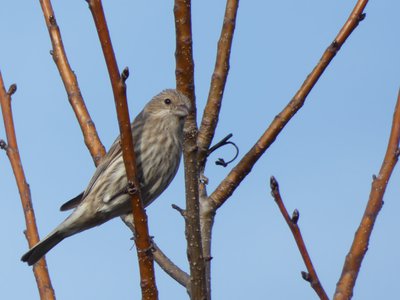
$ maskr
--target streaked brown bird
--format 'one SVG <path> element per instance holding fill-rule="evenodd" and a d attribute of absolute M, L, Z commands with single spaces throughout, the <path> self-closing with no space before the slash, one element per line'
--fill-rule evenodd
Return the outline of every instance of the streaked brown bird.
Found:
<path fill-rule="evenodd" d="M 131 125 L 137 166 L 137 174 L 140 186 L 143 205 L 147 206 L 159 196 L 168 186 L 175 176 L 179 166 L 182 150 L 184 121 L 191 108 L 189 99 L 177 90 L 167 89 L 154 97 L 137 116 Z M 46 237 L 22 256 L 21 260 L 31 265 L 35 263 L 50 250 L 65 238 L 103 223 L 115 217 L 131 213 L 131 206 L 130 197 L 127 191 L 127 181 L 120 143 L 120 137 L 118 137 L 109 150 L 97 168 L 85 191 L 76 197 L 61 206 L 62 211 L 75 208 L 71 214 Z"/>

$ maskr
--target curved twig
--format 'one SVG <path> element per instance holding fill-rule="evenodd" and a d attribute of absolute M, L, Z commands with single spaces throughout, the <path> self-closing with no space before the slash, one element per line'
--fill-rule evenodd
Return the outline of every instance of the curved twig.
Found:
<path fill-rule="evenodd" d="M 303 279 L 309 282 L 311 286 L 315 291 L 321 300 L 329 300 L 327 295 L 321 284 L 311 260 L 302 237 L 300 229 L 298 225 L 299 213 L 297 209 L 293 212 L 292 218 L 290 217 L 286 209 L 281 196 L 279 189 L 279 185 L 276 179 L 272 176 L 270 180 L 271 193 L 280 210 L 292 233 L 295 240 L 308 272 L 301 272 Z"/>
<path fill-rule="evenodd" d="M 18 147 L 17 142 L 11 106 L 11 96 L 16 90 L 16 85 L 11 85 L 10 89 L 6 92 L 2 76 L 0 71 L 0 102 L 7 139 L 7 145 L 4 141 L 1 143 L 1 148 L 5 150 L 11 164 L 19 191 L 24 214 L 25 217 L 26 227 L 25 235 L 28 241 L 29 247 L 32 247 L 39 242 L 40 238 L 38 233 L 34 211 L 32 204 L 30 189 L 26 180 Z M 47 265 L 45 258 L 43 258 L 33 266 L 33 270 L 41 299 L 51 300 L 55 299 L 55 294 L 51 282 L 50 276 L 48 272 Z"/>
<path fill-rule="evenodd" d="M 357 230 L 349 252 L 346 257 L 341 276 L 338 282 L 333 300 L 340 300 L 349 299 L 352 297 L 355 284 L 361 265 L 363 259 L 368 249 L 369 240 L 374 226 L 375 221 L 383 204 L 383 197 L 389 180 L 393 170 L 398 160 L 400 152 L 399 150 L 400 134 L 400 89 L 397 100 L 394 114 L 390 136 L 386 153 L 378 176 L 374 176 L 368 202 L 360 224 Z"/>
<path fill-rule="evenodd" d="M 126 67 L 120 76 L 108 29 L 103 9 L 101 0 L 89 0 L 88 2 L 97 30 L 108 70 L 114 96 L 118 119 L 121 137 L 121 145 L 128 183 L 131 188 L 136 187 L 137 191 L 131 195 L 134 227 L 135 229 L 135 241 L 137 252 L 141 281 L 142 299 L 158 299 L 158 293 L 155 280 L 153 257 L 151 250 L 151 242 L 148 229 L 147 216 L 141 200 L 138 180 L 136 174 L 136 164 L 128 107 L 126 95 L 126 88 L 125 81 L 130 73 Z"/>
<path fill-rule="evenodd" d="M 233 142 L 228 140 L 234 135 L 231 134 L 229 134 L 219 142 L 210 148 L 209 149 L 207 152 L 207 157 L 212 153 L 218 149 L 224 146 L 229 144 L 233 146 L 234 147 L 236 151 L 234 157 L 227 162 L 222 158 L 218 158 L 217 162 L 216 160 L 215 163 L 216 165 L 220 165 L 221 166 L 226 167 L 231 163 L 238 157 L 239 153 L 239 149 L 237 145 Z"/>
<path fill-rule="evenodd" d="M 365 15 L 363 11 L 368 1 L 366 0 L 359 0 L 348 19 L 333 42 L 326 50 L 318 63 L 303 83 L 301 87 L 286 107 L 275 118 L 267 129 L 257 142 L 231 171 L 210 196 L 209 199 L 213 202 L 212 206 L 218 208 L 231 196 L 234 191 L 251 170 L 253 166 L 274 141 L 279 134 L 291 119 L 303 105 L 309 93 L 334 57 L 349 36 L 358 25 L 360 21 L 364 19 Z"/>
<path fill-rule="evenodd" d="M 68 99 L 73 109 L 83 134 L 85 143 L 97 167 L 101 159 L 106 153 L 105 149 L 101 142 L 95 127 L 95 125 L 90 116 L 83 99 L 76 76 L 72 70 L 69 64 L 63 44 L 59 27 L 58 27 L 53 9 L 50 0 L 40 0 L 40 2 L 50 37 L 53 49 L 51 52 L 53 59 L 58 69 L 68 96 Z"/>

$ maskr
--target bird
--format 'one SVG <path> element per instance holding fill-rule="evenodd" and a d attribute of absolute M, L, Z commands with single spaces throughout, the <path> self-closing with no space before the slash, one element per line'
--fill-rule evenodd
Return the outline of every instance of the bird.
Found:
<path fill-rule="evenodd" d="M 166 89 L 152 98 L 134 120 L 131 125 L 137 169 L 137 174 L 143 206 L 147 206 L 155 200 L 168 186 L 176 175 L 181 159 L 182 153 L 185 119 L 191 111 L 191 103 L 188 97 L 176 89 Z M 61 211 L 74 209 L 70 215 L 43 239 L 22 256 L 21 260 L 29 265 L 33 265 L 49 251 L 64 239 L 75 234 L 99 225 L 115 217 L 131 214 L 131 205 L 126 174 L 119 137 L 118 136 L 96 169 L 87 187 L 83 192 L 60 207 Z"/>

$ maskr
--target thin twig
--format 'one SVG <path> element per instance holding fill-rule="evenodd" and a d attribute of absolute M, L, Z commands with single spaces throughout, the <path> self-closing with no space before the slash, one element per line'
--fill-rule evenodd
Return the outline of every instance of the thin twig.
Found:
<path fill-rule="evenodd" d="M 152 250 L 154 259 L 161 268 L 169 275 L 180 284 L 186 288 L 188 288 L 190 280 L 189 275 L 172 262 L 158 246 L 152 238 Z M 121 217 L 124 223 L 129 227 L 133 233 L 135 230 L 132 218 L 132 214 L 128 214 L 130 215 L 125 215 Z"/>
<path fill-rule="evenodd" d="M 128 107 L 126 95 L 126 88 L 125 81 L 129 75 L 127 67 L 120 76 L 120 74 L 111 41 L 103 9 L 101 0 L 90 0 L 88 2 L 97 30 L 105 59 L 112 87 L 118 118 L 121 137 L 121 145 L 129 188 L 136 187 L 136 192 L 131 194 L 134 227 L 135 229 L 135 241 L 137 252 L 141 281 L 142 299 L 158 299 L 158 293 L 155 281 L 154 265 L 151 247 L 151 242 L 148 229 L 147 216 L 142 204 L 138 180 L 136 174 L 136 164 Z"/>
<path fill-rule="evenodd" d="M 211 147 L 209 148 L 206 155 L 208 156 L 215 151 L 221 147 L 227 144 L 229 140 L 233 135 L 231 132 L 230 134 L 229 134 L 221 140 Z"/>
<path fill-rule="evenodd" d="M 199 163 L 202 168 L 204 167 L 208 149 L 214 136 L 222 101 L 225 86 L 229 70 L 229 61 L 233 37 L 235 28 L 237 11 L 238 10 L 239 0 L 227 0 L 225 14 L 219 41 L 215 66 L 211 81 L 211 83 L 208 98 L 204 111 L 197 141 L 199 149 Z"/>
<path fill-rule="evenodd" d="M 186 211 L 177 205 L 176 204 L 172 204 L 171 207 L 177 211 L 179 212 L 182 217 L 186 218 Z"/>
<path fill-rule="evenodd" d="M 207 150 L 207 157 L 212 153 L 218 149 L 222 147 L 230 144 L 231 145 L 235 148 L 236 152 L 233 158 L 231 159 L 227 162 L 222 158 L 218 158 L 218 160 L 214 162 L 216 163 L 214 164 L 224 167 L 226 167 L 231 163 L 238 157 L 239 153 L 239 149 L 237 145 L 233 142 L 228 140 L 233 136 L 232 134 L 228 134 L 228 135 L 216 144 Z"/>
<path fill-rule="evenodd" d="M 213 205 L 218 208 L 229 198 L 242 181 L 248 174 L 257 161 L 275 140 L 276 138 L 286 125 L 303 105 L 308 95 L 324 71 L 340 49 L 346 40 L 364 17 L 363 11 L 368 1 L 364 0 L 359 0 L 348 19 L 333 42 L 326 50 L 318 63 L 303 83 L 301 87 L 290 102 L 272 122 L 264 133 L 256 143 L 226 177 L 219 185 L 209 198 L 214 203 Z"/>
<path fill-rule="evenodd" d="M 270 180 L 271 193 L 280 210 L 292 233 L 307 269 L 309 273 L 303 272 L 301 273 L 304 280 L 308 281 L 317 294 L 321 300 L 329 300 L 327 295 L 321 284 L 311 260 L 302 237 L 300 229 L 298 225 L 299 214 L 298 210 L 294 210 L 292 217 L 290 217 L 286 209 L 284 204 L 279 190 L 279 186 L 277 180 L 272 176 Z"/>
<path fill-rule="evenodd" d="M 153 251 L 154 259 L 163 270 L 180 284 L 187 289 L 189 286 L 190 279 L 189 275 L 173 263 L 162 251 L 153 241 Z"/>
<path fill-rule="evenodd" d="M 192 110 L 185 122 L 184 149 L 183 151 L 185 170 L 186 209 L 185 228 L 185 233 L 187 241 L 187 252 L 190 269 L 190 286 L 188 289 L 192 299 L 201 300 L 207 299 L 207 293 L 205 269 L 200 228 L 199 207 L 199 174 L 197 160 L 197 135 L 196 112 L 194 82 L 194 66 L 192 48 L 191 9 L 191 0 L 175 0 L 174 12 L 176 35 L 176 50 L 175 54 L 176 62 L 176 82 L 177 88 L 191 99 L 192 105 Z"/>
<path fill-rule="evenodd" d="M 83 134 L 85 143 L 97 167 L 101 159 L 105 154 L 105 149 L 101 142 L 95 127 L 95 125 L 90 116 L 83 99 L 75 73 L 71 70 L 63 44 L 59 27 L 58 27 L 52 5 L 50 0 L 40 0 L 40 2 L 45 20 L 52 44 L 52 49 L 51 54 L 59 72 L 68 96 L 68 99 L 73 109 Z"/>
<path fill-rule="evenodd" d="M 340 300 L 349 299 L 353 296 L 353 291 L 362 261 L 368 249 L 369 240 L 377 217 L 383 205 L 383 197 L 392 172 L 398 160 L 399 155 L 400 129 L 400 89 L 399 92 L 393 118 L 392 126 L 387 149 L 380 171 L 378 176 L 374 176 L 368 202 L 365 211 L 355 235 L 352 245 L 346 257 L 341 276 L 338 282 L 333 300 Z"/>
<path fill-rule="evenodd" d="M 16 85 L 11 85 L 10 89 L 6 92 L 2 76 L 0 71 L 0 102 L 7 139 L 7 144 L 3 141 L 1 144 L 3 149 L 5 149 L 14 173 L 20 196 L 26 223 L 26 228 L 25 235 L 28 241 L 29 247 L 33 247 L 40 240 L 37 228 L 36 221 L 31 199 L 31 195 L 29 186 L 26 180 L 18 147 L 17 142 L 11 106 L 11 96 L 16 90 Z M 41 299 L 51 300 L 55 299 L 55 294 L 51 282 L 50 276 L 47 268 L 47 264 L 44 257 L 32 267 Z"/>

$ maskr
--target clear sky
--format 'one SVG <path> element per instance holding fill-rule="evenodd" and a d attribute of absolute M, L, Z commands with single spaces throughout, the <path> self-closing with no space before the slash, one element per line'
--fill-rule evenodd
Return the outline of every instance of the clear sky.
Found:
<path fill-rule="evenodd" d="M 212 288 L 214 299 L 318 299 L 309 284 L 301 279 L 300 272 L 305 268 L 289 230 L 270 195 L 268 182 L 271 174 L 277 177 L 288 210 L 300 210 L 300 226 L 314 264 L 327 293 L 332 296 L 349 248 L 367 201 L 373 174 L 378 172 L 385 152 L 400 79 L 399 1 L 370 1 L 366 11 L 366 18 L 350 37 L 308 97 L 306 104 L 293 119 L 225 205 L 218 210 L 213 233 Z M 30 186 L 40 234 L 44 236 L 68 215 L 58 210 L 59 206 L 82 191 L 94 173 L 94 165 L 85 145 L 56 68 L 49 53 L 51 45 L 38 1 L 3 1 L 0 11 L 0 67 L 6 84 L 17 83 L 18 89 L 12 100 L 19 145 L 26 174 Z M 259 1 L 241 1 L 232 51 L 231 64 L 216 140 L 232 132 L 242 155 L 252 146 L 268 125 L 292 97 L 347 18 L 356 1 Z M 48 254 L 47 261 L 57 299 L 140 299 L 140 292 L 136 254 L 132 249 L 131 233 L 118 218 L 104 225 L 65 240 Z M 162 89 L 175 86 L 173 1 L 103 1 L 120 69 L 129 65 L 128 96 L 132 117 L 137 114 L 151 97 Z M 103 142 L 108 148 L 119 133 L 109 80 L 91 15 L 84 0 L 78 1 L 52 1 L 70 62 L 78 78 L 83 96 Z M 396 168 L 385 196 L 385 204 L 380 214 L 355 288 L 354 299 L 395 299 L 398 295 L 400 239 L 398 235 L 400 203 L 400 171 Z M 0 273 L 0 299 L 39 299 L 31 268 L 19 261 L 28 247 L 23 232 L 25 226 L 17 188 L 6 156 L 3 152 L 0 156 L 2 213 L 0 224 L 2 267 Z M 192 1 L 196 91 L 200 118 L 207 96 L 226 1 Z M 150 231 L 158 244 L 178 265 L 187 270 L 183 219 L 170 207 L 172 203 L 185 206 L 182 167 L 170 188 L 148 209 Z M 185 290 L 156 267 L 160 299 L 187 299 Z M 212 191 L 230 170 L 215 166 L 210 160 L 206 173 L 210 180 L 208 190 Z M 210 159 L 231 158 L 233 149 L 226 147 Z M 6 138 L 1 125 L 0 138 Z"/>

